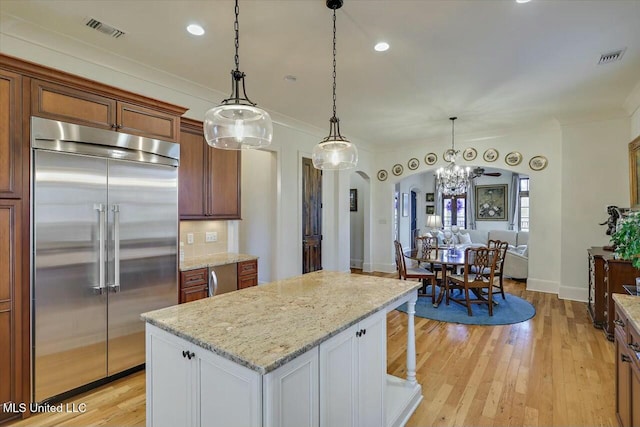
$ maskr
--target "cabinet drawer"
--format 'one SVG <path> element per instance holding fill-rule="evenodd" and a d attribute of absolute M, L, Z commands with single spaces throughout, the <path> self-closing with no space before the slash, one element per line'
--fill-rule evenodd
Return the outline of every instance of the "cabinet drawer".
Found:
<path fill-rule="evenodd" d="M 633 362 L 640 375 L 640 332 L 631 325 L 628 325 L 629 331 L 628 341 L 629 345 L 628 346 L 630 355 L 632 356 Z M 638 410 L 640 411 L 640 407 Z"/>
<path fill-rule="evenodd" d="M 257 260 L 251 260 L 249 261 L 239 262 L 238 265 L 238 276 L 253 275 L 257 274 Z"/>
<path fill-rule="evenodd" d="M 250 275 L 252 276 L 247 276 L 239 277 L 238 282 L 238 289 L 242 289 L 254 286 L 257 286 L 258 282 L 257 275 Z"/>
<path fill-rule="evenodd" d="M 191 270 L 189 271 L 181 272 L 181 288 L 190 287 L 190 286 L 207 285 L 207 276 L 208 268 L 203 268 L 201 269 Z"/>
<path fill-rule="evenodd" d="M 615 306 L 615 316 L 613 322 L 615 326 L 615 330 L 620 336 L 625 338 L 624 343 L 625 345 L 628 341 L 628 332 L 629 328 L 628 325 L 628 321 L 626 317 L 617 304 Z"/>

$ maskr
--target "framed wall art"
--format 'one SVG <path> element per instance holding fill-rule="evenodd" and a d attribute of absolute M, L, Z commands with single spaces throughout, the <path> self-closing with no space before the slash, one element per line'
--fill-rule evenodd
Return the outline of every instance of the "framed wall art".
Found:
<path fill-rule="evenodd" d="M 431 215 L 435 214 L 435 206 L 431 205 L 430 206 L 426 206 L 426 213 L 427 215 Z"/>
<path fill-rule="evenodd" d="M 357 211 L 357 189 L 350 189 L 350 196 L 349 200 L 350 206 L 350 211 Z"/>
<path fill-rule="evenodd" d="M 435 193 L 426 193 L 426 202 L 434 202 L 435 200 Z"/>
<path fill-rule="evenodd" d="M 503 221 L 507 220 L 507 186 L 505 183 L 500 185 L 492 185 L 476 186 L 476 220 L 496 220 Z"/>

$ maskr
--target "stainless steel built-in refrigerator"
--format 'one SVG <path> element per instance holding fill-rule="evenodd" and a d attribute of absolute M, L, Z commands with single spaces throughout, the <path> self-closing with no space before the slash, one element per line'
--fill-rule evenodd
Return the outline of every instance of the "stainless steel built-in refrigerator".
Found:
<path fill-rule="evenodd" d="M 179 160 L 179 146 L 173 143 L 33 117 L 32 122 L 32 302 L 32 364 L 33 400 L 39 402 L 143 364 L 145 355 L 144 324 L 139 317 L 142 312 L 177 304 L 177 245 L 178 223 L 177 200 L 177 168 Z"/>

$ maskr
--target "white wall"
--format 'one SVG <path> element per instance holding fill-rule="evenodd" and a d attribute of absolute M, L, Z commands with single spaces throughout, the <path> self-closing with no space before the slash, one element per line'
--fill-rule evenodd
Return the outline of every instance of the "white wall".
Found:
<path fill-rule="evenodd" d="M 609 236 L 605 235 L 606 227 L 597 225 L 607 219 L 606 206 L 613 205 L 628 208 L 630 200 L 629 179 L 628 146 L 630 139 L 628 118 L 562 126 L 562 151 L 564 160 L 563 164 L 561 185 L 563 190 L 561 223 L 562 231 L 562 275 L 559 295 L 570 299 L 587 300 L 588 285 L 587 248 L 609 244 Z"/>
<path fill-rule="evenodd" d="M 255 150 L 247 150 L 242 153 L 241 181 L 242 185 L 241 199 L 242 215 L 242 221 L 238 221 L 239 252 L 258 256 L 258 276 L 259 284 L 272 281 L 272 274 L 276 261 L 275 253 L 276 230 L 273 226 L 276 217 L 277 183 L 276 153 L 267 151 Z"/>

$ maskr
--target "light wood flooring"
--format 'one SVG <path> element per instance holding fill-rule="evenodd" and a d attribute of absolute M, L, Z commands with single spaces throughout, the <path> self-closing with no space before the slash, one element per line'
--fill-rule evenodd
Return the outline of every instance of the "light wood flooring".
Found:
<path fill-rule="evenodd" d="M 556 295 L 526 291 L 523 283 L 506 281 L 506 290 L 531 302 L 536 308 L 536 316 L 528 321 L 514 325 L 496 326 L 474 326 L 445 323 L 416 317 L 417 378 L 422 385 L 423 400 L 408 423 L 407 427 L 449 426 L 617 426 L 615 412 L 614 345 L 606 340 L 602 331 L 591 327 L 585 303 L 559 300 Z M 85 414 L 39 414 L 9 425 L 16 426 L 145 426 L 145 383 L 144 372 L 140 372 L 69 400 L 74 403 L 88 405 Z M 392 310 L 388 317 L 388 372 L 400 377 L 405 377 L 406 314 Z"/>

